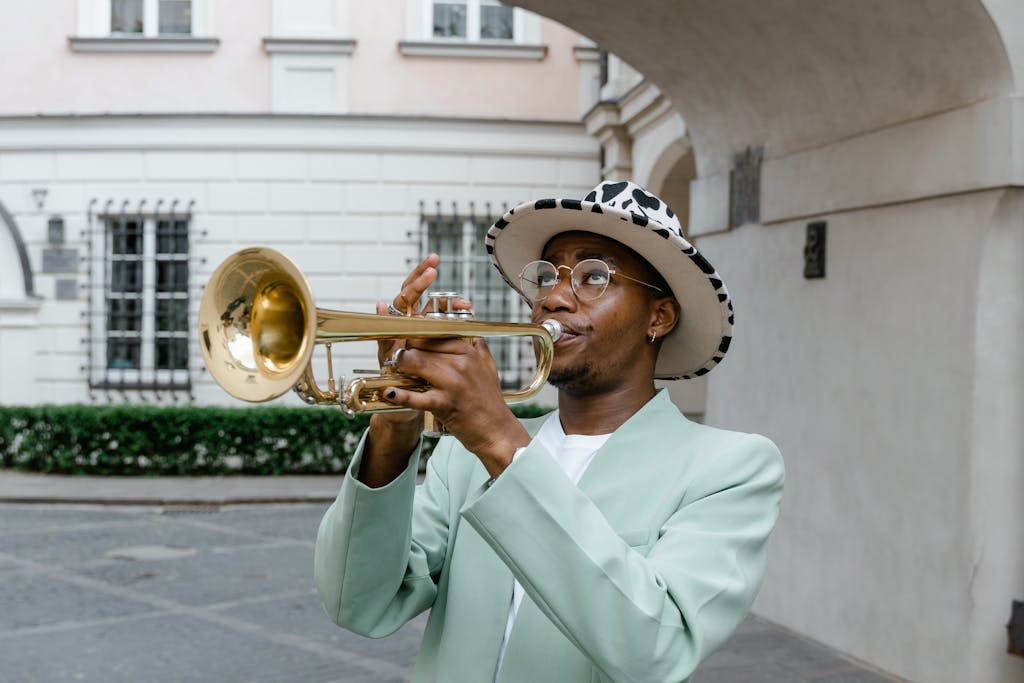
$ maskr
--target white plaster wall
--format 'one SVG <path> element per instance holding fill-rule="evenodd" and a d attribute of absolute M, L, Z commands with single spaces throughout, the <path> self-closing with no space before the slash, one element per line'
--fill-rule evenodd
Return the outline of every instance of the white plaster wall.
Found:
<path fill-rule="evenodd" d="M 22 266 L 15 241 L 8 227 L 0 217 L 0 404 L 21 404 L 34 402 L 35 385 L 33 381 L 34 370 L 32 363 L 36 341 L 36 327 L 38 301 L 27 296 Z"/>
<path fill-rule="evenodd" d="M 417 254 L 420 201 L 468 212 L 472 201 L 477 212 L 542 196 L 582 196 L 598 181 L 598 146 L 578 124 L 539 124 L 450 120 L 282 117 L 102 117 L 93 119 L 18 120 L 0 130 L 0 198 L 20 224 L 37 274 L 35 286 L 44 299 L 38 315 L 39 339 L 32 361 L 37 402 L 87 401 L 83 315 L 86 301 L 54 301 L 55 276 L 39 273 L 49 214 L 65 216 L 68 247 L 87 250 L 81 232 L 89 228 L 87 212 L 92 202 L 96 211 L 110 201 L 113 206 L 178 202 L 181 208 L 194 201 L 193 308 L 197 309 L 201 287 L 215 266 L 240 247 L 261 243 L 283 251 L 304 270 L 320 307 L 371 312 L 375 300 L 392 297 Z M 198 347 L 192 359 L 198 403 L 226 403 L 232 401 L 203 373 Z M 336 364 L 339 371 L 376 366 L 374 348 L 367 343 Z M 38 186 L 49 190 L 44 212 L 36 208 L 30 191 Z"/>
<path fill-rule="evenodd" d="M 781 517 L 771 543 L 766 581 L 755 609 L 767 617 L 909 680 L 933 683 L 980 680 L 967 676 L 971 579 L 967 476 L 971 462 L 975 343 L 975 291 L 985 230 L 1001 192 L 984 192 L 827 216 L 827 278 L 807 281 L 802 276 L 805 221 L 791 221 L 768 227 L 753 225 L 700 240 L 701 248 L 726 278 L 736 306 L 736 337 L 725 362 L 709 376 L 707 423 L 767 434 L 780 446 L 787 465 L 787 482 Z"/>
<path fill-rule="evenodd" d="M 967 477 L 970 508 L 970 562 L 972 577 L 969 587 L 971 604 L 968 681 L 1024 681 L 1024 659 L 1005 655 L 1007 634 L 1003 625 L 1010 615 L 1010 600 L 1024 598 L 1024 535 L 1019 526 L 1024 517 L 1024 338 L 1024 194 L 1020 188 L 1005 192 L 983 237 L 982 255 L 977 294 L 976 341 L 974 364 L 972 455 Z"/>
<path fill-rule="evenodd" d="M 31 302 L 4 300 L 0 302 L 0 405 L 19 405 L 32 404 L 37 401 L 37 385 L 35 376 L 36 370 L 33 366 L 38 341 L 37 322 L 37 306 Z"/>

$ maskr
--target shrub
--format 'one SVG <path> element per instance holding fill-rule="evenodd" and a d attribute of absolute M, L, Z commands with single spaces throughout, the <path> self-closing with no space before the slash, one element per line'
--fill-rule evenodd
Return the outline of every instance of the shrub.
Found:
<path fill-rule="evenodd" d="M 370 418 L 366 414 L 348 418 L 339 409 L 302 407 L 264 407 L 252 408 L 64 405 L 60 406 L 0 407 L 0 467 L 51 473 L 106 475 L 203 475 L 242 474 L 263 475 L 333 473 L 344 471 Z M 548 409 L 527 405 L 512 408 L 516 414 L 527 418 L 545 413 Z M 427 450 L 431 450 L 434 442 L 428 439 Z"/>

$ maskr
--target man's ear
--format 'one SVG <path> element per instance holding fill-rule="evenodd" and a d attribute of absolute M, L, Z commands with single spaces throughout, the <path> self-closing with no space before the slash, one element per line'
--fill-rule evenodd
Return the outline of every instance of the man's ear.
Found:
<path fill-rule="evenodd" d="M 657 338 L 664 338 L 677 326 L 681 319 L 681 307 L 675 298 L 671 296 L 659 297 L 653 301 L 651 312 L 650 330 L 657 333 Z"/>

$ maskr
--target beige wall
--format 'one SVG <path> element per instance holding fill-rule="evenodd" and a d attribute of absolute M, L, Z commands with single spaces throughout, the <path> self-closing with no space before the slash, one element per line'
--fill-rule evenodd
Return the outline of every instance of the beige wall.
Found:
<path fill-rule="evenodd" d="M 197 54 L 153 52 L 119 53 L 84 53 L 72 51 L 67 38 L 76 34 L 77 0 L 64 0 L 58 3 L 21 3 L 14 21 L 0 21 L 0 56 L 6 68 L 0 69 L 0 114 L 193 113 L 262 113 L 272 110 L 271 56 L 264 50 L 262 39 L 272 35 L 272 0 L 214 0 L 214 36 L 220 41 L 214 52 Z M 548 49 L 545 59 L 455 58 L 402 56 L 397 45 L 405 38 L 405 0 L 384 0 L 372 3 L 349 3 L 349 29 L 356 48 L 348 60 L 347 112 L 358 114 L 414 115 L 579 121 L 580 107 L 580 68 L 572 49 L 583 42 L 579 35 L 550 20 L 542 20 L 541 39 Z"/>
<path fill-rule="evenodd" d="M 17 9 L 0 22 L 0 58 L 5 66 L 0 71 L 0 114 L 27 114 L 174 112 L 268 112 L 270 105 L 270 63 L 260 40 L 271 32 L 270 1 L 217 0 L 215 35 L 221 42 L 215 52 L 206 54 L 125 53 L 84 54 L 71 51 L 67 38 L 76 34 L 76 0 L 56 2 L 19 3 Z"/>
<path fill-rule="evenodd" d="M 398 51 L 398 42 L 404 39 L 404 0 L 383 0 L 373 3 L 357 3 L 352 14 L 352 34 L 359 41 L 351 59 L 349 109 L 353 113 L 485 117 L 579 121 L 580 97 L 579 69 L 572 49 L 581 43 L 581 37 L 551 20 L 542 20 L 541 38 L 549 50 L 543 60 L 455 58 L 404 56 Z"/>

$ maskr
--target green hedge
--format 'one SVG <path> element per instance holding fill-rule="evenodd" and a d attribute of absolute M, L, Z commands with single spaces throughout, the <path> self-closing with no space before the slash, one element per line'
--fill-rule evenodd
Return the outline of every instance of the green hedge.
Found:
<path fill-rule="evenodd" d="M 365 414 L 349 419 L 338 409 L 302 407 L 257 407 L 251 408 L 63 405 L 65 406 L 0 407 L 0 467 L 51 473 L 103 475 L 199 475 L 246 474 L 260 475 L 334 473 L 344 471 L 370 418 Z M 515 414 L 526 417 L 543 414 L 549 409 L 528 405 L 513 407 Z"/>

